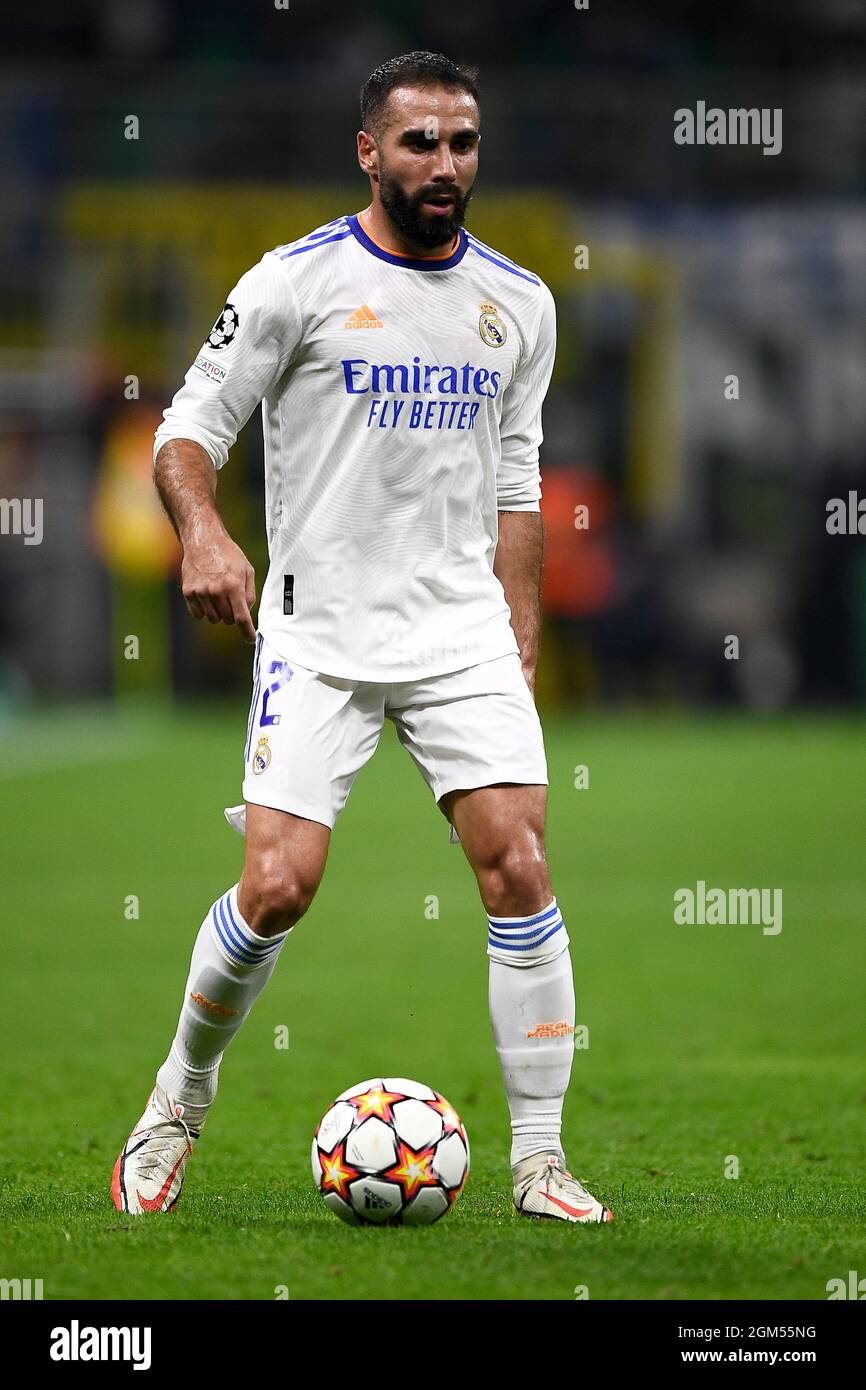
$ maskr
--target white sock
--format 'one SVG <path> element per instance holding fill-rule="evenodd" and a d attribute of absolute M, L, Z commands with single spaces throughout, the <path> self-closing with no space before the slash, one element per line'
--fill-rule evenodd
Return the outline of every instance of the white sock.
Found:
<path fill-rule="evenodd" d="M 157 1074 L 157 1082 L 185 1108 L 185 1118 L 192 1128 L 200 1128 L 216 1093 L 219 1066 L 224 1051 L 241 1026 L 272 973 L 289 930 L 269 939 L 253 932 L 237 908 L 237 883 L 213 905 L 197 934 L 177 1030 L 170 1052 Z"/>
<path fill-rule="evenodd" d="M 512 1132 L 511 1165 L 536 1152 L 558 1153 L 564 1159 L 561 1141 L 562 1108 L 572 1069 L 575 1002 L 568 936 L 555 897 L 544 910 L 526 917 L 496 918 L 488 916 L 489 1000 L 491 1021 L 510 1111 Z"/>

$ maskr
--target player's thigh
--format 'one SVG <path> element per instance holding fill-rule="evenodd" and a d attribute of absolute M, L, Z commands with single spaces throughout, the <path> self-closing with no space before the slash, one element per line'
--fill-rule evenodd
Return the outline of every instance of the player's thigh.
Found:
<path fill-rule="evenodd" d="M 375 751 L 384 722 L 384 687 L 321 674 L 278 656 L 268 642 L 263 640 L 256 671 L 245 745 L 243 791 L 244 801 L 319 822 L 332 829 L 347 800 L 356 775 Z"/>
<path fill-rule="evenodd" d="M 376 749 L 384 718 L 384 691 L 372 685 L 324 675 L 283 659 L 261 639 L 246 739 L 244 781 L 246 857 L 239 899 L 240 909 L 254 931 L 258 929 L 245 911 L 245 903 L 259 920 L 296 920 L 308 907 L 323 875 L 331 829 L 347 800 L 356 775 Z"/>
<path fill-rule="evenodd" d="M 500 783 L 477 788 L 455 789 L 443 795 L 439 802 L 440 809 L 456 830 L 468 858 L 474 869 L 497 865 L 517 846 L 525 847 L 538 860 L 545 858 L 545 834 L 547 799 L 547 785 Z"/>
<path fill-rule="evenodd" d="M 406 747 L 438 803 L 450 792 L 510 783 L 524 785 L 547 786 L 548 778 L 543 736 L 538 714 L 521 669 L 519 656 L 514 653 L 461 670 L 392 686 L 385 711 L 395 724 L 399 741 Z"/>

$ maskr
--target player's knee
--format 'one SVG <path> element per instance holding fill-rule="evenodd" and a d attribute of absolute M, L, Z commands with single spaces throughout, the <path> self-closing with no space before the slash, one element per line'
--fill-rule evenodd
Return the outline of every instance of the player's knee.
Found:
<path fill-rule="evenodd" d="M 252 930 L 261 936 L 273 936 L 293 926 L 306 912 L 315 894 L 317 885 L 297 872 L 282 866 L 267 866 L 245 883 L 245 917 Z"/>
<path fill-rule="evenodd" d="M 546 903 L 552 895 L 548 867 L 543 843 L 537 836 L 526 836 L 509 842 L 490 855 L 478 869 L 478 876 L 483 898 L 492 915 L 511 916 L 534 910 L 542 900 Z"/>

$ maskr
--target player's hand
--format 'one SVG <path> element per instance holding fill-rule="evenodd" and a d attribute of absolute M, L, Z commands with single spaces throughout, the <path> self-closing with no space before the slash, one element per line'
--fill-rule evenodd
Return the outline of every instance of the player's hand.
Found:
<path fill-rule="evenodd" d="M 188 608 L 194 619 L 205 617 L 212 623 L 224 623 L 241 627 L 249 643 L 255 643 L 256 631 L 251 615 L 251 609 L 256 600 L 254 571 L 240 547 L 224 532 L 214 532 L 185 546 L 181 574 L 182 591 Z"/>

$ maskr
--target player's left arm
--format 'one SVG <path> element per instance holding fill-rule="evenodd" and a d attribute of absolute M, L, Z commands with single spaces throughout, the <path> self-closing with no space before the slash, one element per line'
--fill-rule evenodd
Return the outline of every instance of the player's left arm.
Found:
<path fill-rule="evenodd" d="M 493 568 L 504 589 L 527 683 L 533 694 L 538 655 L 541 618 L 541 582 L 543 558 L 543 524 L 540 509 L 541 487 L 539 448 L 542 441 L 541 411 L 552 373 L 556 346 L 555 305 L 550 291 L 542 285 L 542 306 L 534 342 L 524 353 L 505 395 L 500 427 L 501 457 L 497 472 L 497 498 L 499 533 Z"/>
<path fill-rule="evenodd" d="M 499 536 L 494 563 L 494 571 L 502 584 L 511 612 L 511 621 L 520 651 L 523 673 L 533 694 L 538 654 L 541 617 L 540 595 L 543 551 L 543 528 L 540 510 L 530 512 L 504 511 L 499 512 Z"/>

